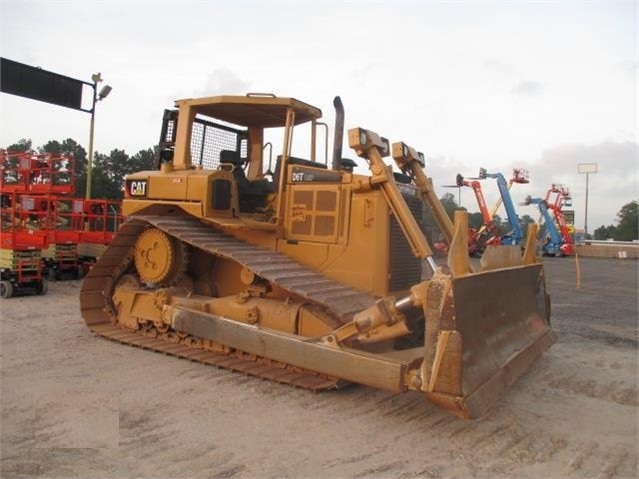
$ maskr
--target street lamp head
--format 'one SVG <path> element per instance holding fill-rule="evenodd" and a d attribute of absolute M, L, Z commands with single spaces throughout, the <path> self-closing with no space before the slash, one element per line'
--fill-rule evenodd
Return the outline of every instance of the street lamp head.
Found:
<path fill-rule="evenodd" d="M 92 75 L 93 84 L 93 98 L 92 109 L 90 110 L 91 118 L 89 140 L 89 145 L 88 160 L 86 182 L 86 190 L 85 197 L 90 200 L 91 196 L 92 171 L 93 155 L 93 147 L 94 125 L 96 105 L 97 101 L 100 101 L 104 99 L 110 94 L 112 87 L 108 85 L 103 86 L 98 94 L 97 91 L 97 84 L 102 81 L 101 74 L 99 73 Z M 98 97 L 96 99 L 96 92 Z"/>
<path fill-rule="evenodd" d="M 113 88 L 108 85 L 105 85 L 101 90 L 98 95 L 98 100 L 102 100 L 106 98 L 110 93 L 112 89 Z"/>

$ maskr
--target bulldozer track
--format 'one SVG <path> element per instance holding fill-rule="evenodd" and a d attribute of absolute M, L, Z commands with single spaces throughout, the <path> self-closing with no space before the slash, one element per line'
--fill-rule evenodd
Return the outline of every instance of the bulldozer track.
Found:
<path fill-rule="evenodd" d="M 202 250 L 212 255 L 232 260 L 281 288 L 327 310 L 342 324 L 350 320 L 355 313 L 373 304 L 375 299 L 372 295 L 358 291 L 315 272 L 280 253 L 248 244 L 231 236 L 215 230 L 194 218 L 182 216 L 139 216 L 122 225 L 118 234 L 85 278 L 80 295 L 80 303 L 83 316 L 89 328 L 97 334 L 110 340 L 194 361 L 237 371 L 282 383 L 313 390 L 339 387 L 339 380 L 314 373 L 300 370 L 281 363 L 271 364 L 268 359 L 257 357 L 243 357 L 241 352 L 230 354 L 218 353 L 181 342 L 175 342 L 125 330 L 112 323 L 110 312 L 115 309 L 110 299 L 115 285 L 132 261 L 135 242 L 140 233 L 151 225 L 191 246 Z"/>
<path fill-rule="evenodd" d="M 308 372 L 287 369 L 285 365 L 271 365 L 260 362 L 261 358 L 246 359 L 233 354 L 224 354 L 206 350 L 181 343 L 176 343 L 160 339 L 144 336 L 133 332 L 129 332 L 109 323 L 104 323 L 91 326 L 92 331 L 107 339 L 124 344 L 174 356 L 196 362 L 236 371 L 281 383 L 312 390 L 330 389 L 339 387 L 338 381 L 334 379 Z"/>

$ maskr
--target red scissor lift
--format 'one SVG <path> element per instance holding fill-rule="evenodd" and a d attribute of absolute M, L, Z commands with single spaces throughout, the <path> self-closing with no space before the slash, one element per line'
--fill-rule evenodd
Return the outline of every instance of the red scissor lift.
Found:
<path fill-rule="evenodd" d="M 34 280 L 27 280 L 24 268 L 18 272 L 19 265 L 28 250 L 33 257 L 38 254 L 40 283 L 35 292 L 46 291 L 46 283 L 42 277 L 43 273 L 50 278 L 55 278 L 59 269 L 56 265 L 59 261 L 57 254 L 59 249 L 58 242 L 62 242 L 67 250 L 75 248 L 74 259 L 68 260 L 68 253 L 63 261 L 66 270 L 71 262 L 76 262 L 73 271 L 78 272 L 77 246 L 80 231 L 71 232 L 69 228 L 82 227 L 82 221 L 71 223 L 66 208 L 58 207 L 69 200 L 75 189 L 75 173 L 73 157 L 68 155 L 0 150 L 0 191 L 4 202 L 3 213 L 6 218 L 13 218 L 13 224 L 6 223 L 6 239 L 2 244 L 2 252 L 5 275 L 12 286 L 12 291 L 4 284 L 6 290 L 12 294 L 26 289 L 33 284 Z M 46 236 L 46 243 L 30 244 L 29 249 L 21 249 L 27 244 L 14 241 L 26 234 L 35 237 Z M 82 206 L 76 206 L 79 210 L 78 217 L 82 216 Z"/>
<path fill-rule="evenodd" d="M 84 202 L 84 227 L 81 233 L 81 238 L 79 248 L 80 259 L 85 273 L 94 265 L 96 260 L 104 251 L 115 235 L 123 221 L 120 202 L 100 199 L 86 199 Z"/>
<path fill-rule="evenodd" d="M 0 213 L 2 224 L 0 235 L 0 297 L 5 298 L 20 294 L 27 293 L 45 294 L 47 290 L 47 283 L 42 274 L 43 269 L 42 250 L 49 246 L 48 215 L 22 210 L 20 203 L 20 196 L 15 192 L 0 191 Z"/>
<path fill-rule="evenodd" d="M 4 193 L 56 194 L 69 195 L 74 194 L 75 176 L 74 162 L 72 156 L 47 153 L 40 154 L 33 152 L 13 152 L 5 150 L 0 150 L 0 190 Z"/>
<path fill-rule="evenodd" d="M 84 275 L 79 258 L 78 246 L 81 240 L 81 236 L 84 225 L 83 216 L 84 199 L 58 195 L 37 195 L 27 194 L 20 196 L 22 210 L 32 212 L 40 216 L 47 216 L 47 229 L 49 241 L 48 247 L 42 251 L 44 267 L 44 273 L 47 279 L 51 281 L 58 279 L 70 277 L 78 279 Z"/>

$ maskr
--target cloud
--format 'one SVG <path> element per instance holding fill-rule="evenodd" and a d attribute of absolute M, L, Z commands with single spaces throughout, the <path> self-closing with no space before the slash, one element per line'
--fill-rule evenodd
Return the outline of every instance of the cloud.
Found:
<path fill-rule="evenodd" d="M 597 163 L 598 173 L 589 175 L 588 222 L 589 234 L 602 225 L 616 224 L 616 215 L 623 205 L 639 198 L 639 145 L 632 141 L 605 141 L 590 145 L 581 143 L 561 144 L 546 149 L 533 161 L 512 161 L 494 169 L 480 163 L 469 164 L 449 155 L 427 155 L 426 174 L 433 179 L 433 185 L 438 197 L 451 192 L 471 213 L 479 210 L 471 188 L 449 188 L 445 186 L 454 184 L 456 174 L 460 173 L 469 178 L 477 175 L 480 166 L 487 167 L 489 173 L 502 173 L 507 181 L 516 167 L 528 170 L 530 183 L 512 185 L 511 194 L 518 216 L 528 215 L 536 219 L 540 214 L 534 207 L 521 205 L 527 195 L 543 198 L 552 184 L 562 184 L 570 190 L 573 201 L 571 209 L 575 211 L 575 226 L 581 230 L 585 225 L 586 175 L 578 173 L 578 163 Z M 500 197 L 495 180 L 481 181 L 482 192 L 489 210 Z M 502 206 L 497 214 L 504 218 L 506 214 Z"/>
<path fill-rule="evenodd" d="M 639 145 L 633 141 L 605 141 L 592 145 L 578 143 L 558 145 L 543 151 L 539 159 L 526 165 L 518 165 L 528 169 L 531 173 L 531 183 L 524 188 L 533 196 L 544 197 L 547 189 L 553 183 L 563 184 L 569 188 L 572 194 L 576 225 L 580 229 L 585 222 L 586 184 L 586 174 L 578 174 L 578 163 L 597 163 L 598 173 L 588 175 L 588 228 L 590 233 L 599 226 L 616 223 L 616 215 L 623 205 L 639 198 Z"/>
<path fill-rule="evenodd" d="M 538 81 L 527 80 L 523 79 L 524 76 L 516 66 L 509 62 L 497 59 L 488 59 L 483 62 L 481 68 L 484 72 L 492 78 L 494 82 L 506 88 L 510 87 L 511 94 L 523 97 L 533 97 L 542 95 L 544 92 L 544 84 Z"/>
<path fill-rule="evenodd" d="M 244 94 L 250 89 L 249 84 L 243 80 L 234 72 L 225 68 L 217 68 L 210 73 L 203 88 L 198 92 L 196 96 L 206 96 Z"/>
<path fill-rule="evenodd" d="M 575 144 L 566 144 L 547 149 L 542 152 L 541 163 L 546 166 L 558 167 L 562 169 L 573 169 L 577 171 L 577 163 L 598 163 L 598 172 L 604 172 L 623 182 L 630 181 L 637 172 L 638 146 L 636 142 L 628 141 L 623 142 L 611 141 L 605 141 L 593 145 Z"/>
<path fill-rule="evenodd" d="M 511 91 L 514 95 L 529 97 L 538 96 L 542 95 L 544 88 L 542 83 L 534 81 L 521 81 L 514 85 Z"/>
<path fill-rule="evenodd" d="M 489 59 L 484 61 L 482 65 L 482 69 L 487 72 L 495 73 L 506 76 L 514 76 L 518 75 L 518 71 L 511 63 L 502 61 L 497 59 Z"/>
<path fill-rule="evenodd" d="M 635 79 L 639 71 L 639 61 L 624 61 L 617 64 L 617 68 L 623 73 L 632 77 Z"/>

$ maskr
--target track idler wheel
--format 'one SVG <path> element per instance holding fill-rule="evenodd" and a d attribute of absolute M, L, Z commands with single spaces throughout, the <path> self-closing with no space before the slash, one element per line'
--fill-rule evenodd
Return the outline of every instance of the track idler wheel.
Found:
<path fill-rule="evenodd" d="M 134 262 L 141 281 L 149 285 L 171 285 L 177 282 L 186 268 L 186 253 L 184 245 L 178 240 L 156 228 L 149 228 L 142 233 L 136 241 Z"/>

